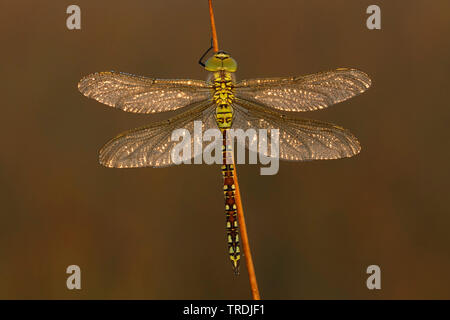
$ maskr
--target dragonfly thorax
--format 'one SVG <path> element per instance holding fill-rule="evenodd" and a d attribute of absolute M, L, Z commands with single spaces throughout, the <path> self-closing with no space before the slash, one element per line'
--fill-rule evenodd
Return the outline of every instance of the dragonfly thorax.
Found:
<path fill-rule="evenodd" d="M 223 131 L 231 128 L 233 117 L 233 110 L 232 105 L 234 98 L 234 80 L 231 73 L 224 71 L 213 72 L 212 84 L 213 94 L 213 98 L 212 98 L 216 105 L 216 122 L 220 130 Z"/>

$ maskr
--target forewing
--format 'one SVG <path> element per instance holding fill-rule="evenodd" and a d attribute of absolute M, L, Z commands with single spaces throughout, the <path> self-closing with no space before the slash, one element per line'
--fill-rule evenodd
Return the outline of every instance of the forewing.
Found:
<path fill-rule="evenodd" d="M 250 128 L 257 129 L 267 129 L 269 137 L 272 129 L 279 129 L 279 158 L 285 160 L 300 161 L 324 159 L 336 159 L 346 157 L 350 157 L 360 152 L 360 146 L 358 140 L 347 130 L 341 127 L 329 123 L 312 120 L 291 118 L 276 112 L 272 112 L 254 103 L 243 101 L 238 99 L 234 105 L 235 114 L 233 121 L 233 128 L 239 128 L 246 130 Z M 270 155 L 269 149 L 265 156 Z"/>
<path fill-rule="evenodd" d="M 337 70 L 298 77 L 284 78 L 275 78 L 244 80 L 237 83 L 235 88 L 236 96 L 242 99 L 259 103 L 278 110 L 297 112 L 302 111 L 311 111 L 325 108 L 329 106 L 343 101 L 362 93 L 370 87 L 371 81 L 367 74 L 354 69 L 337 69 Z"/>
<path fill-rule="evenodd" d="M 193 103 L 211 98 L 211 91 L 205 81 L 196 80 L 170 80 L 154 79 L 116 72 L 101 72 L 89 75 L 80 80 L 78 84 L 78 88 L 81 93 L 88 97 L 110 106 L 129 112 L 140 113 L 153 113 L 169 111 L 177 109 Z"/>
<path fill-rule="evenodd" d="M 99 160 L 101 164 L 107 167 L 125 168 L 146 167 L 162 167 L 174 165 L 171 155 L 173 147 L 181 141 L 171 141 L 172 132 L 176 129 L 187 129 L 190 133 L 190 138 L 191 150 L 193 150 L 192 145 L 194 141 L 194 121 L 198 120 L 202 120 L 202 132 L 215 126 L 214 109 L 211 102 L 205 102 L 194 106 L 187 111 L 173 118 L 144 127 L 128 131 L 121 134 L 107 143 L 100 151 Z"/>

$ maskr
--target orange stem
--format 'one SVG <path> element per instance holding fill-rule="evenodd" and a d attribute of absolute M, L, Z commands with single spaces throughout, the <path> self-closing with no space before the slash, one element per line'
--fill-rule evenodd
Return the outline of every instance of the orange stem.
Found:
<path fill-rule="evenodd" d="M 208 0 L 209 4 L 209 10 L 211 22 L 211 27 L 213 43 L 213 48 L 214 52 L 218 52 L 219 51 L 218 46 L 217 34 L 216 29 L 214 16 L 212 4 L 212 0 Z"/>
<path fill-rule="evenodd" d="M 260 295 L 258 287 L 256 275 L 252 258 L 247 232 L 244 214 L 241 198 L 237 175 L 236 166 L 233 158 L 233 172 L 235 188 L 235 198 L 237 206 L 237 210 L 238 220 L 240 226 L 241 242 L 242 240 L 244 255 L 248 272 L 251 289 L 253 300 L 261 300 Z"/>

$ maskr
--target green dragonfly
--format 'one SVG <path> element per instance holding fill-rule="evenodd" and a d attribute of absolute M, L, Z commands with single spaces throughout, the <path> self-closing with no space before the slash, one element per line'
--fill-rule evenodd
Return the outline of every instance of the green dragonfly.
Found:
<path fill-rule="evenodd" d="M 366 74 L 355 69 L 340 68 L 332 71 L 297 77 L 266 78 L 236 81 L 235 76 L 238 64 L 227 52 L 219 51 L 202 64 L 209 73 L 206 81 L 185 79 L 181 80 L 155 79 L 117 72 L 101 72 L 85 76 L 78 84 L 79 92 L 104 104 L 129 112 L 149 114 L 170 111 L 183 108 L 183 112 L 169 119 L 125 132 L 110 140 L 100 151 L 99 159 L 101 164 L 107 167 L 124 168 L 147 167 L 162 167 L 174 165 L 171 154 L 178 141 L 172 141 L 171 136 L 175 129 L 183 128 L 193 132 L 195 121 L 201 121 L 203 132 L 212 128 L 218 128 L 223 135 L 223 160 L 222 171 L 224 178 L 224 188 L 228 252 L 234 272 L 238 273 L 241 254 L 235 197 L 235 187 L 233 173 L 233 164 L 225 160 L 232 157 L 232 149 L 226 137 L 227 131 L 231 129 L 266 129 L 269 133 L 273 129 L 279 130 L 279 158 L 283 160 L 298 161 L 321 159 L 335 159 L 354 156 L 360 152 L 360 143 L 347 129 L 329 123 L 292 117 L 286 113 L 310 111 L 318 110 L 343 101 L 362 93 L 370 87 L 372 81 Z M 190 143 L 194 144 L 193 134 Z"/>

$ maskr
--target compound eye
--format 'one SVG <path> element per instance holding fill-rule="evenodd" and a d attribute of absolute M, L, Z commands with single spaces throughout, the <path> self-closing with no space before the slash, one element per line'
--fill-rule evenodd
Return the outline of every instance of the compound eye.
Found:
<path fill-rule="evenodd" d="M 229 57 L 229 58 L 224 59 L 222 63 L 223 65 L 223 69 L 228 72 L 235 72 L 237 69 L 237 63 L 233 58 Z"/>
<path fill-rule="evenodd" d="M 205 64 L 205 68 L 207 71 L 211 71 L 213 72 L 218 71 L 222 69 L 222 60 L 218 59 L 217 57 L 213 56 L 207 60 Z"/>

